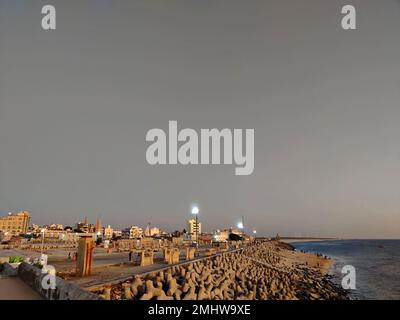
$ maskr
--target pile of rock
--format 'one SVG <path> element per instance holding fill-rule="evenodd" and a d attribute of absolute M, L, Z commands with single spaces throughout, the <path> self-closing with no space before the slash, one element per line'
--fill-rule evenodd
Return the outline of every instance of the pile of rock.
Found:
<path fill-rule="evenodd" d="M 264 243 L 259 243 L 253 246 L 249 246 L 243 249 L 243 254 L 257 260 L 264 262 L 264 263 L 276 266 L 280 266 L 282 261 L 281 257 L 279 253 L 280 249 L 277 246 L 270 242 L 262 242 Z"/>
<path fill-rule="evenodd" d="M 280 258 L 276 248 L 267 244 L 262 244 L 256 247 L 249 247 L 241 251 L 233 253 L 227 253 L 207 259 L 177 266 L 173 266 L 166 271 L 162 271 L 141 277 L 136 277 L 131 281 L 109 288 L 105 288 L 101 294 L 104 299 L 134 299 L 147 300 L 151 299 L 164 300 L 198 300 L 211 299 L 215 300 L 272 299 L 345 299 L 344 293 L 331 283 L 327 277 L 316 271 L 308 268 L 293 268 L 289 270 L 282 270 L 278 267 Z"/>

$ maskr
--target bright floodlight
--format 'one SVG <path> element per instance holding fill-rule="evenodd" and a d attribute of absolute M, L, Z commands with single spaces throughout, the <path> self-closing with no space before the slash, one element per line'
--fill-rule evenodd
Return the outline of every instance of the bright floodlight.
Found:
<path fill-rule="evenodd" d="M 192 208 L 192 214 L 199 214 L 199 208 L 196 206 Z"/>
<path fill-rule="evenodd" d="M 244 223 L 240 222 L 237 224 L 237 226 L 239 229 L 243 229 L 243 224 Z"/>
<path fill-rule="evenodd" d="M 255 230 L 253 230 L 253 234 L 256 234 L 258 232 Z"/>

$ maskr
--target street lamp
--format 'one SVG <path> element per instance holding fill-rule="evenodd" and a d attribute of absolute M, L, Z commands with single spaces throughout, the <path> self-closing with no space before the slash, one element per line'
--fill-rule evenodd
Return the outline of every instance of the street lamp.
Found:
<path fill-rule="evenodd" d="M 195 225 L 196 229 L 195 227 L 196 239 L 196 246 L 198 246 L 198 220 L 199 208 L 196 206 L 195 205 L 192 209 L 191 213 L 194 215 L 195 215 L 196 223 L 195 221 Z"/>
<path fill-rule="evenodd" d="M 244 226 L 243 222 L 239 222 L 237 225 L 238 228 L 240 229 L 242 237 L 244 238 Z"/>
<path fill-rule="evenodd" d="M 45 229 L 43 228 L 41 229 L 42 237 L 42 253 L 41 251 L 42 255 L 44 251 L 44 243 Z"/>
<path fill-rule="evenodd" d="M 241 229 L 242 232 L 242 236 L 244 236 L 244 217 L 243 215 L 241 220 L 238 224 L 238 228 Z"/>

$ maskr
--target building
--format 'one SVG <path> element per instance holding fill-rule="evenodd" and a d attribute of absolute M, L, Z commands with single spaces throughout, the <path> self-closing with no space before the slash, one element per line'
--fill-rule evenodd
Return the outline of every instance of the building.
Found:
<path fill-rule="evenodd" d="M 46 240 L 55 240 L 64 241 L 67 239 L 69 240 L 71 237 L 68 235 L 74 233 L 67 232 L 61 229 L 43 229 L 43 232 L 39 232 L 38 235 L 41 239 L 42 236 Z"/>
<path fill-rule="evenodd" d="M 60 231 L 64 230 L 64 228 L 62 224 L 53 224 L 49 225 L 44 225 L 43 227 L 44 229 L 53 230 L 62 230 Z M 33 224 L 32 227 L 34 226 Z M 36 229 L 38 229 L 37 227 Z"/>
<path fill-rule="evenodd" d="M 199 236 L 198 243 L 201 244 L 209 245 L 212 244 L 213 240 L 213 236 L 212 234 L 208 234 L 204 233 L 200 235 Z"/>
<path fill-rule="evenodd" d="M 28 230 L 29 223 L 30 217 L 30 213 L 27 211 L 18 211 L 20 212 L 11 213 L 11 211 L 7 216 L 3 217 L 0 217 L 0 230 L 4 232 L 4 233 L 8 233 L 13 235 L 26 234 Z"/>
<path fill-rule="evenodd" d="M 153 227 L 147 226 L 144 232 L 144 235 L 148 237 L 157 236 L 159 236 L 161 234 L 161 230 L 157 227 Z"/>
<path fill-rule="evenodd" d="M 126 228 L 122 230 L 121 235 L 121 239 L 127 240 L 125 239 L 130 239 L 130 228 Z"/>
<path fill-rule="evenodd" d="M 112 237 L 115 238 L 122 238 L 122 231 L 120 230 L 113 230 L 113 232 Z"/>
<path fill-rule="evenodd" d="M 225 242 L 229 240 L 229 236 L 230 232 L 229 230 L 216 230 L 213 235 L 213 241 L 218 242 Z"/>
<path fill-rule="evenodd" d="M 132 226 L 129 228 L 127 228 L 122 231 L 122 238 L 125 239 L 134 239 L 141 238 L 143 234 L 143 229 L 137 226 Z"/>
<path fill-rule="evenodd" d="M 77 232 L 82 233 L 95 233 L 96 227 L 95 225 L 88 223 L 88 220 L 86 216 L 83 222 L 79 222 L 76 224 L 76 228 L 75 228 Z"/>
<path fill-rule="evenodd" d="M 98 233 L 100 232 L 102 235 L 103 231 L 101 221 L 98 217 L 97 219 L 95 228 L 95 232 Z"/>
<path fill-rule="evenodd" d="M 201 230 L 201 223 L 199 222 L 197 222 L 197 224 L 195 219 L 191 219 L 189 220 L 188 221 L 188 231 L 189 235 L 195 238 L 197 233 L 199 235 L 200 235 L 202 231 Z"/>
<path fill-rule="evenodd" d="M 40 228 L 40 226 L 36 224 L 32 224 L 32 225 L 29 229 L 30 231 L 34 233 L 38 231 L 36 230 L 39 230 Z"/>
<path fill-rule="evenodd" d="M 114 233 L 113 227 L 112 229 L 110 225 L 109 225 L 105 228 L 104 229 L 104 238 L 109 239 L 111 239 L 113 236 L 113 231 Z"/>

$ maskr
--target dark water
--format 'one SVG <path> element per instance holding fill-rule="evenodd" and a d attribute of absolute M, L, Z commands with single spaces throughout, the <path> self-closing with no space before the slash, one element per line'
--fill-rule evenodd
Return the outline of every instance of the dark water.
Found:
<path fill-rule="evenodd" d="M 391 299 L 400 300 L 400 240 L 336 240 L 334 241 L 304 242 L 291 243 L 298 250 L 303 250 L 307 252 L 321 253 L 334 259 L 334 264 L 330 273 L 334 276 L 334 281 L 340 285 L 343 275 L 341 271 L 344 265 L 354 265 L 356 272 L 356 290 L 349 290 L 353 299 Z"/>

